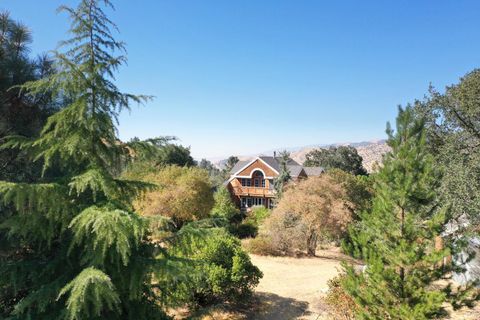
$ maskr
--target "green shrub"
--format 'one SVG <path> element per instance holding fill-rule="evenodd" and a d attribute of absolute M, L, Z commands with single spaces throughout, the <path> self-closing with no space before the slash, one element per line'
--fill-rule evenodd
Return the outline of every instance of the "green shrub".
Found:
<path fill-rule="evenodd" d="M 193 306 L 203 306 L 215 303 L 227 301 L 238 301 L 249 297 L 262 276 L 262 272 L 257 267 L 252 264 L 248 255 L 242 248 L 238 239 L 224 231 L 220 229 L 207 239 L 194 244 L 193 254 L 185 256 L 188 258 L 193 259 L 198 262 L 192 274 L 195 274 L 189 282 L 183 286 L 183 290 L 177 290 L 180 294 L 177 298 Z"/>
<path fill-rule="evenodd" d="M 258 227 L 259 226 L 263 223 L 266 218 L 270 215 L 271 211 L 271 210 L 263 206 L 255 206 L 249 214 L 246 219 L 249 222 Z"/>
<path fill-rule="evenodd" d="M 239 239 L 252 238 L 256 237 L 258 233 L 258 227 L 254 224 L 248 221 L 235 225 L 235 224 L 230 225 L 228 229 L 230 233 L 239 238 Z"/>

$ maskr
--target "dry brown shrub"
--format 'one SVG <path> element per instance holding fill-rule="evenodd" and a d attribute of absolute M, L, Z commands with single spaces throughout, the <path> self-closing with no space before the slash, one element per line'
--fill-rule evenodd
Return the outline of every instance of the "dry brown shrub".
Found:
<path fill-rule="evenodd" d="M 309 255 L 314 255 L 319 240 L 339 240 L 346 232 L 349 224 L 352 220 L 352 206 L 349 201 L 343 184 L 326 175 L 318 177 L 311 177 L 287 188 L 277 206 L 261 227 L 257 238 L 248 243 L 247 248 L 251 252 L 262 254 L 292 255 L 305 249 Z"/>
<path fill-rule="evenodd" d="M 346 275 L 341 274 L 341 275 L 329 280 L 328 283 L 329 290 L 325 298 L 325 301 L 328 306 L 328 310 L 330 314 L 334 319 L 343 320 L 354 320 L 356 312 L 359 307 L 350 295 L 348 295 L 341 285 L 342 278 Z"/>
<path fill-rule="evenodd" d="M 134 202 L 135 210 L 144 215 L 158 215 L 170 217 L 178 227 L 186 222 L 196 220 L 207 217 L 213 205 L 213 198 L 212 187 L 209 181 L 208 173 L 204 170 L 194 167 L 190 167 L 167 166 L 155 173 L 151 173 L 145 176 L 142 180 L 158 185 L 156 189 L 147 192 L 141 197 Z"/>

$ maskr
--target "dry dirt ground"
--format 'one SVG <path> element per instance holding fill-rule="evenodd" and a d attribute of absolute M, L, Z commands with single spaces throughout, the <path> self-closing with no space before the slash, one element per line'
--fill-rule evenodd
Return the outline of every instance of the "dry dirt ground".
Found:
<path fill-rule="evenodd" d="M 321 298 L 328 289 L 327 282 L 338 274 L 340 267 L 341 255 L 334 252 L 320 252 L 319 257 L 309 258 L 272 257 L 251 255 L 252 262 L 264 272 L 264 276 L 261 280 L 256 290 L 257 294 L 264 299 L 265 306 L 261 313 L 256 316 L 252 319 L 320 319 L 325 310 Z"/>
<path fill-rule="evenodd" d="M 288 320 L 292 319 L 311 320 L 333 320 L 328 316 L 326 305 L 321 301 L 328 288 L 327 281 L 339 273 L 341 261 L 347 258 L 335 250 L 317 252 L 317 258 L 306 258 L 278 257 L 251 255 L 252 262 L 263 271 L 264 275 L 255 291 L 255 295 L 251 303 L 242 307 L 236 306 L 216 306 L 200 312 L 190 319 L 215 320 L 237 319 L 268 320 Z M 464 310 L 453 315 L 449 320 L 480 320 L 480 306 L 472 310 Z"/>

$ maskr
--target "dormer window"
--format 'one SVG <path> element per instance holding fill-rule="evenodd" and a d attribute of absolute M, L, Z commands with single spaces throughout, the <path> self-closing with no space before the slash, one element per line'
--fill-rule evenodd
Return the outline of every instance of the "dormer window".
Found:
<path fill-rule="evenodd" d="M 255 170 L 252 175 L 254 183 L 254 187 L 265 187 L 264 175 L 263 174 L 260 170 Z"/>
<path fill-rule="evenodd" d="M 247 187 L 251 186 L 251 179 L 243 178 L 242 177 L 241 182 L 242 186 Z"/>

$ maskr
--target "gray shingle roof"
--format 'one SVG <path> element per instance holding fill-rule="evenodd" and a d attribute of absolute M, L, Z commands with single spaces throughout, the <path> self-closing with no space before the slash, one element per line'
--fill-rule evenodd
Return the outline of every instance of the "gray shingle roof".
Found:
<path fill-rule="evenodd" d="M 312 176 L 320 176 L 326 170 L 322 167 L 304 167 L 305 172 L 309 177 Z"/>
<path fill-rule="evenodd" d="M 302 166 L 298 165 L 287 165 L 287 168 L 291 177 L 294 178 L 298 177 L 301 173 L 304 168 Z"/>
<path fill-rule="evenodd" d="M 298 177 L 302 173 L 302 169 L 307 176 L 318 176 L 325 171 L 323 167 L 304 167 L 302 166 L 292 159 L 289 159 L 287 165 L 290 175 L 294 178 Z M 260 159 L 279 172 L 280 172 L 281 168 L 280 160 L 278 157 L 266 156 L 259 156 Z M 245 166 L 253 160 L 243 160 L 245 161 L 240 161 L 234 166 L 230 172 L 232 174 L 234 174 Z"/>
<path fill-rule="evenodd" d="M 273 168 L 279 172 L 281 167 L 280 162 L 280 158 L 271 156 L 260 156 L 261 159 Z M 293 159 L 289 159 L 287 163 L 287 166 L 299 166 L 299 164 L 295 161 Z"/>
<path fill-rule="evenodd" d="M 242 161 L 238 161 L 235 165 L 231 170 L 230 173 L 233 174 L 234 174 L 241 169 L 251 161 L 249 160 L 246 160 Z"/>

